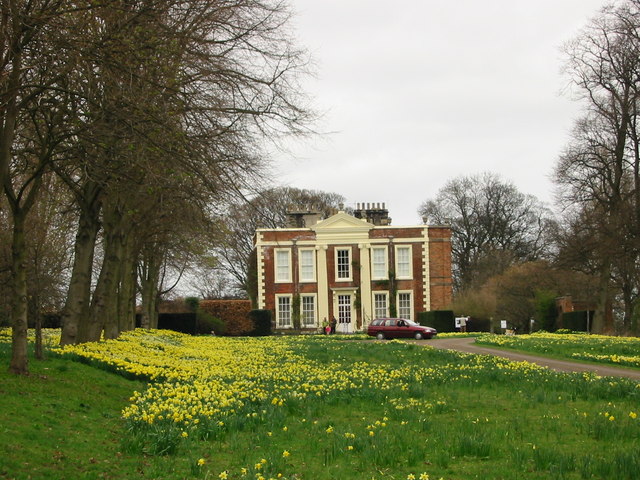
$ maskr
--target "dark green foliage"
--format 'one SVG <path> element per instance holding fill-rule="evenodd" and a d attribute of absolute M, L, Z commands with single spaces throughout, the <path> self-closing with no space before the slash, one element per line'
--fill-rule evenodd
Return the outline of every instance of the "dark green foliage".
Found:
<path fill-rule="evenodd" d="M 198 330 L 197 319 L 197 313 L 162 313 L 158 315 L 158 328 L 176 331 L 189 334 L 196 334 Z"/>
<path fill-rule="evenodd" d="M 299 294 L 294 294 L 292 302 L 292 307 L 291 305 L 292 310 L 291 314 L 293 326 L 295 330 L 300 330 L 300 308 L 301 298 Z"/>
<path fill-rule="evenodd" d="M 198 310 L 199 306 L 199 299 L 196 297 L 187 297 L 183 300 L 189 310 L 192 312 L 196 312 Z"/>
<path fill-rule="evenodd" d="M 272 315 L 270 310 L 258 309 L 249 311 L 249 316 L 252 321 L 254 325 L 254 329 L 250 336 L 267 336 L 271 335 L 272 331 Z"/>
<path fill-rule="evenodd" d="M 434 311 L 420 312 L 418 314 L 418 323 L 424 326 L 428 326 L 434 328 L 440 333 L 457 331 L 455 329 L 455 319 L 454 312 L 450 310 L 432 310 Z"/>
<path fill-rule="evenodd" d="M 594 311 L 575 311 L 571 312 L 563 312 L 561 320 L 563 328 L 573 331 L 588 331 L 588 323 L 589 319 L 593 320 Z"/>
<path fill-rule="evenodd" d="M 491 320 L 487 318 L 478 318 L 472 317 L 467 321 L 466 330 L 468 332 L 491 332 Z"/>
<path fill-rule="evenodd" d="M 226 324 L 220 319 L 210 314 L 199 308 L 196 312 L 197 334 L 210 334 L 213 332 L 217 335 L 224 335 L 226 332 Z"/>
<path fill-rule="evenodd" d="M 556 298 L 557 296 L 554 292 L 542 290 L 535 291 L 535 311 L 536 331 L 541 329 L 549 332 L 553 332 L 557 329 L 556 321 L 557 317 Z"/>

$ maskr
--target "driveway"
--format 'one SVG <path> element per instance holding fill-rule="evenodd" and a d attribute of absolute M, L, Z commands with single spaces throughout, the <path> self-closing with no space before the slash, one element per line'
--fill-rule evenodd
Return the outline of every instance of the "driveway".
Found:
<path fill-rule="evenodd" d="M 611 366 L 586 364 L 563 360 L 550 359 L 533 355 L 485 347 L 474 344 L 475 338 L 444 338 L 440 339 L 414 341 L 416 344 L 427 345 L 435 348 L 453 350 L 462 352 L 487 355 L 494 355 L 507 358 L 516 361 L 526 361 L 550 368 L 551 369 L 563 372 L 593 372 L 600 376 L 611 376 L 626 377 L 635 380 L 640 381 L 640 370 L 629 369 Z"/>

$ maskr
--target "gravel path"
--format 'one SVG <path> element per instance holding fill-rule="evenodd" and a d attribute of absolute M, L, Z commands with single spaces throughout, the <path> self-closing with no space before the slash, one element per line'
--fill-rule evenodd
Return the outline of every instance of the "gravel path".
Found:
<path fill-rule="evenodd" d="M 516 361 L 526 361 L 550 368 L 554 370 L 565 372 L 593 372 L 601 376 L 611 376 L 626 377 L 635 380 L 640 381 L 640 371 L 618 367 L 611 366 L 586 364 L 563 360 L 550 359 L 533 355 L 485 347 L 474 344 L 475 338 L 445 338 L 441 339 L 414 341 L 415 344 L 427 345 L 435 348 L 453 350 L 470 353 L 501 356 Z"/>

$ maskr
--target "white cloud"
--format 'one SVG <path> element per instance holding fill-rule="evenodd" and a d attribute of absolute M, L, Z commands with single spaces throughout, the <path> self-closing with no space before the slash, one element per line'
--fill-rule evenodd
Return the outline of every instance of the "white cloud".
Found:
<path fill-rule="evenodd" d="M 419 223 L 417 210 L 421 202 L 433 196 L 451 177 L 491 170 L 514 182 L 520 190 L 550 203 L 552 187 L 549 177 L 580 106 L 559 92 L 566 83 L 560 72 L 562 62 L 561 45 L 576 34 L 605 2 L 598 0 L 478 0 L 406 0 L 392 3 L 379 0 L 293 0 L 292 5 L 297 14 L 294 23 L 300 44 L 310 51 L 317 66 L 317 77 L 304 82 L 318 109 L 327 113 L 317 129 L 336 133 L 291 146 L 291 154 L 277 157 L 282 182 L 292 186 L 335 192 L 344 195 L 352 207 L 357 202 L 386 202 L 395 225 Z"/>

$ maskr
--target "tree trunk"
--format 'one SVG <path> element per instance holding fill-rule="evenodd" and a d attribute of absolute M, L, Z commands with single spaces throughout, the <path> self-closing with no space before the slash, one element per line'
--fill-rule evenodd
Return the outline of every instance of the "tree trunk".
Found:
<path fill-rule="evenodd" d="M 604 258 L 600 271 L 600 276 L 598 288 L 598 300 L 591 327 L 591 333 L 600 334 L 604 333 L 607 322 L 607 311 L 609 304 L 609 286 L 611 270 L 611 264 L 608 258 Z"/>
<path fill-rule="evenodd" d="M 121 270 L 120 287 L 118 298 L 118 323 L 120 332 L 135 329 L 135 308 L 136 286 L 136 266 L 134 250 L 134 243 L 130 235 L 125 238 L 123 261 Z"/>
<path fill-rule="evenodd" d="M 73 267 L 66 300 L 62 313 L 62 324 L 61 345 L 74 344 L 79 342 L 78 334 L 80 329 L 84 330 L 82 336 L 84 337 L 88 321 L 91 296 L 91 281 L 96 240 L 100 225 L 98 216 L 100 207 L 95 203 L 92 208 L 82 209 L 75 241 Z"/>
<path fill-rule="evenodd" d="M 158 286 L 160 274 L 161 262 L 157 256 L 152 254 L 151 256 L 144 255 L 144 275 L 141 279 L 142 291 L 142 317 L 141 324 L 142 328 L 158 328 L 158 313 L 157 309 L 158 293 Z"/>
<path fill-rule="evenodd" d="M 100 341 L 103 330 L 106 338 L 116 338 L 118 334 L 117 321 L 117 300 L 119 273 L 122 252 L 120 235 L 121 230 L 120 225 L 122 217 L 117 205 L 114 203 L 103 208 L 104 251 L 102 264 L 92 299 L 86 328 L 79 329 L 78 336 L 80 342 Z"/>
<path fill-rule="evenodd" d="M 12 326 L 12 354 L 9 371 L 15 374 L 27 375 L 29 373 L 28 366 L 27 347 L 28 343 L 27 336 L 27 304 L 26 249 L 24 228 L 26 212 L 18 207 L 13 209 L 13 221 L 12 260 L 12 308 L 11 312 Z"/>

